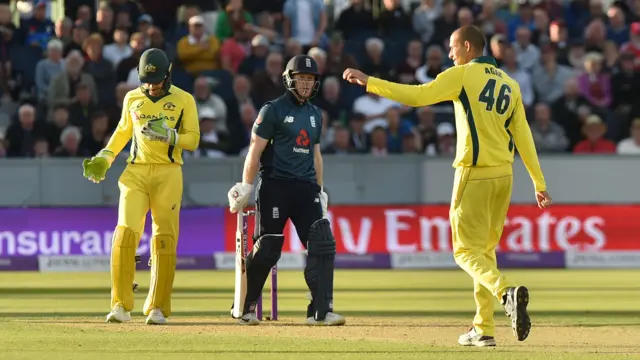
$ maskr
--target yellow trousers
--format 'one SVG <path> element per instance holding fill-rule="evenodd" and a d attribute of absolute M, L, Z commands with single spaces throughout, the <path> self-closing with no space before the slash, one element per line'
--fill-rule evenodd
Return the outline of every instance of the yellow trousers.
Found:
<path fill-rule="evenodd" d="M 456 168 L 450 212 L 454 257 L 457 264 L 474 279 L 474 295 L 477 309 L 473 324 L 478 333 L 488 336 L 494 336 L 495 327 L 494 318 L 494 298 L 501 299 L 505 290 L 514 285 L 497 269 L 496 249 L 501 237 L 512 193 L 512 168 L 510 164 L 505 166 L 481 168 L 475 167 Z"/>
<path fill-rule="evenodd" d="M 151 210 L 152 218 L 151 258 L 152 262 L 150 288 L 143 310 L 145 316 L 154 308 L 160 309 L 167 318 L 171 313 L 171 297 L 176 261 L 176 253 L 179 230 L 179 219 L 183 189 L 182 167 L 177 164 L 156 165 L 134 164 L 126 167 L 119 180 L 120 197 L 119 202 L 118 221 L 112 247 L 111 270 L 111 283 L 112 287 L 111 306 L 121 304 L 128 311 L 132 311 L 134 303 L 132 284 L 134 279 L 135 265 L 135 253 L 144 230 L 146 214 Z"/>

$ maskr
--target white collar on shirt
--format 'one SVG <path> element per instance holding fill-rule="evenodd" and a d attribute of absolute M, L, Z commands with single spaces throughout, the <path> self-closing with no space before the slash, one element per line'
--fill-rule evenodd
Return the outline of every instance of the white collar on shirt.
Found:
<path fill-rule="evenodd" d="M 208 41 L 208 35 L 206 34 L 204 34 L 200 40 L 199 42 L 191 35 L 188 36 L 188 40 L 191 45 L 195 45 L 199 43 L 203 43 Z"/>

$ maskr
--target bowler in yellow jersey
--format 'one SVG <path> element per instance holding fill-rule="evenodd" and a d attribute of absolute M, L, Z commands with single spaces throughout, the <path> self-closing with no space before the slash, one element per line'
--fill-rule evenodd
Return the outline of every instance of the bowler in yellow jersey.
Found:
<path fill-rule="evenodd" d="M 492 57 L 482 55 L 486 39 L 476 26 L 465 26 L 455 31 L 450 38 L 450 57 L 456 65 L 441 73 L 430 83 L 416 86 L 396 84 L 372 77 L 354 69 L 346 69 L 343 76 L 349 82 L 366 86 L 367 91 L 416 108 L 446 101 L 453 101 L 457 134 L 456 156 L 453 165 L 456 170 L 450 212 L 454 257 L 457 264 L 473 278 L 477 310 L 471 329 L 459 337 L 459 344 L 467 346 L 496 346 L 493 298 L 499 299 L 511 321 L 514 334 L 520 342 L 529 336 L 531 324 L 527 309 L 530 294 L 525 286 L 518 286 L 502 274 L 497 267 L 495 250 L 501 237 L 512 192 L 512 166 L 516 147 L 533 181 L 538 205 L 541 209 L 551 205 L 552 200 L 548 193 L 526 117 L 518 83 L 498 68 Z"/>
<path fill-rule="evenodd" d="M 192 95 L 170 84 L 171 65 L 164 51 L 153 48 L 142 54 L 138 68 L 140 87 L 129 92 L 125 97 L 120 121 L 108 144 L 94 157 L 83 161 L 84 176 L 95 183 L 103 180 L 109 167 L 126 144 L 131 140 L 131 148 L 128 164 L 119 180 L 120 193 L 118 219 L 112 242 L 111 265 L 111 311 L 107 316 L 107 322 L 125 322 L 131 319 L 130 313 L 134 307 L 133 284 L 135 269 L 135 257 L 147 214 L 150 209 L 153 221 L 151 248 L 151 276 L 149 292 L 143 310 L 147 324 L 165 324 L 171 313 L 171 296 L 176 264 L 176 253 L 179 231 L 179 217 L 183 192 L 182 163 L 182 149 L 192 151 L 197 148 L 200 138 L 199 124 L 195 102 Z"/>

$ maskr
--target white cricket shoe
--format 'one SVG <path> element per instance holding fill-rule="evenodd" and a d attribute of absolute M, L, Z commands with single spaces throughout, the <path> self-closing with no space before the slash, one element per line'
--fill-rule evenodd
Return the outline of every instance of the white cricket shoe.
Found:
<path fill-rule="evenodd" d="M 243 325 L 255 326 L 260 324 L 260 320 L 257 317 L 255 313 L 250 312 L 248 313 L 243 315 L 238 322 L 238 324 Z"/>
<path fill-rule="evenodd" d="M 469 331 L 459 337 L 458 342 L 460 345 L 467 346 L 488 347 L 491 346 L 496 346 L 496 342 L 494 336 L 485 336 L 476 332 L 474 327 L 471 327 Z"/>
<path fill-rule="evenodd" d="M 146 319 L 146 324 L 149 325 L 163 325 L 168 323 L 168 321 L 165 317 L 160 309 L 155 308 L 150 311 L 150 312 L 147 318 Z"/>
<path fill-rule="evenodd" d="M 315 320 L 314 317 L 308 317 L 306 321 L 306 325 L 317 326 L 340 326 L 345 325 L 346 321 L 345 317 L 341 315 L 332 312 L 328 312 L 326 315 L 324 320 L 318 321 Z"/>
<path fill-rule="evenodd" d="M 122 305 L 120 304 L 116 304 L 113 308 L 110 313 L 106 316 L 106 322 L 109 323 L 123 323 L 131 320 L 131 317 L 130 312 L 126 311 Z"/>

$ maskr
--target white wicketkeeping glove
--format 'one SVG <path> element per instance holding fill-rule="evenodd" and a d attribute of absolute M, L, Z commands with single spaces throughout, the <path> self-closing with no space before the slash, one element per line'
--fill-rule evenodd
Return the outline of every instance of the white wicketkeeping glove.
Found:
<path fill-rule="evenodd" d="M 319 195 L 320 201 L 321 202 L 323 218 L 326 218 L 328 205 L 328 197 L 327 193 L 323 191 L 323 188 L 321 188 L 321 191 Z"/>
<path fill-rule="evenodd" d="M 247 205 L 253 189 L 253 185 L 246 183 L 237 183 L 228 191 L 229 208 L 232 213 L 236 213 L 243 210 Z"/>

